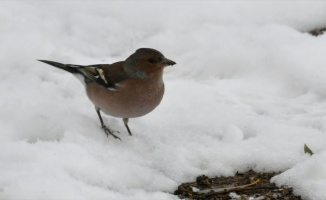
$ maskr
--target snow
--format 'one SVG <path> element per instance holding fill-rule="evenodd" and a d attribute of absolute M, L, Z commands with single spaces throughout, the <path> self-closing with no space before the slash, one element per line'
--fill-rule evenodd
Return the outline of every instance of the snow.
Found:
<path fill-rule="evenodd" d="M 227 176 L 253 169 L 258 172 L 282 171 L 272 180 L 279 185 L 285 184 L 294 187 L 295 192 L 307 199 L 315 200 L 326 199 L 326 149 L 326 67 L 326 34 L 315 38 L 305 32 L 314 28 L 325 27 L 326 3 L 322 1 L 262 1 L 204 1 L 120 1 L 6 1 L 2 1 L 0 8 L 0 91 L 1 95 L 0 102 L 0 199 L 177 199 L 172 193 L 180 183 L 194 180 L 198 175 Z M 121 120 L 105 116 L 104 121 L 114 129 L 120 131 L 121 142 L 105 135 L 100 128 L 98 119 L 93 106 L 87 98 L 79 81 L 69 74 L 36 61 L 42 59 L 75 64 L 88 64 L 109 63 L 125 59 L 139 47 L 151 47 L 159 50 L 178 64 L 167 69 L 165 75 L 166 93 L 160 106 L 151 113 L 141 118 L 131 119 L 129 125 L 135 134 L 130 138 Z M 305 143 L 316 153 L 312 157 L 302 151 Z"/>

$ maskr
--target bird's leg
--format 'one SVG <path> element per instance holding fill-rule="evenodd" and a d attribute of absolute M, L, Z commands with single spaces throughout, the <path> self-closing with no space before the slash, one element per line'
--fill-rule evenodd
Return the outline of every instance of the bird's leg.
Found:
<path fill-rule="evenodd" d="M 132 134 L 129 128 L 128 124 L 129 118 L 123 118 L 123 122 L 130 136 L 132 135 Z"/>
<path fill-rule="evenodd" d="M 108 127 L 106 126 L 105 125 L 101 116 L 100 109 L 101 108 L 95 107 L 97 113 L 101 123 L 101 127 L 104 131 L 107 136 L 110 134 L 112 136 L 116 139 L 122 140 L 120 138 L 113 133 L 115 132 Z"/>

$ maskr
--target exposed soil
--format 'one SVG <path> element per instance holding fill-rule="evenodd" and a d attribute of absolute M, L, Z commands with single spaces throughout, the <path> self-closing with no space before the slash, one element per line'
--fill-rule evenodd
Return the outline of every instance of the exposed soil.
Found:
<path fill-rule="evenodd" d="M 293 194 L 292 188 L 284 187 L 278 187 L 274 184 L 270 183 L 270 179 L 279 173 L 257 173 L 251 170 L 245 173 L 238 173 L 234 176 L 230 177 L 221 177 L 209 178 L 205 175 L 197 177 L 196 182 L 186 183 L 181 184 L 178 189 L 173 193 L 182 199 L 211 200 L 227 200 L 231 199 L 242 200 L 299 200 L 302 198 Z"/>
<path fill-rule="evenodd" d="M 326 30 L 326 28 L 317 28 L 315 29 L 314 29 L 308 32 L 310 33 L 310 34 L 314 36 L 318 36 L 324 34 L 324 33 Z"/>

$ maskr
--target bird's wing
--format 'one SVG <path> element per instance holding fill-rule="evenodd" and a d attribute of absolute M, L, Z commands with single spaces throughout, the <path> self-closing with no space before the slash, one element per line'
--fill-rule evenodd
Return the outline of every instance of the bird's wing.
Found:
<path fill-rule="evenodd" d="M 96 83 L 105 87 L 110 88 L 110 86 L 107 82 L 103 75 L 102 68 L 103 65 L 88 65 L 88 66 L 69 64 L 64 65 L 69 68 L 67 69 L 72 69 L 76 70 L 78 74 L 82 74 L 85 78 L 85 83 L 96 82 Z"/>
<path fill-rule="evenodd" d="M 123 68 L 123 61 L 119 62 L 118 62 L 111 64 L 101 64 L 85 66 L 78 66 L 79 69 L 83 71 L 84 75 L 92 81 L 93 81 L 105 87 L 110 88 L 117 88 L 117 85 L 121 82 L 129 78 L 129 77 L 125 72 Z"/>

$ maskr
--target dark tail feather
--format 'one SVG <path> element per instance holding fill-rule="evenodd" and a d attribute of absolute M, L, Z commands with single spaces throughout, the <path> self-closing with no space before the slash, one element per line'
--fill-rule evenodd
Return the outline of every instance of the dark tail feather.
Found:
<path fill-rule="evenodd" d="M 51 65 L 55 67 L 66 71 L 72 73 L 80 73 L 77 69 L 61 63 L 51 61 L 43 60 L 39 60 L 37 61 L 43 62 L 47 64 Z"/>
<path fill-rule="evenodd" d="M 106 87 L 108 87 L 107 83 L 100 78 L 100 76 L 99 72 L 95 69 L 100 67 L 100 65 L 84 66 L 80 65 L 64 64 L 56 62 L 44 60 L 39 60 L 37 61 L 43 62 L 47 64 L 51 65 L 57 68 L 64 70 L 73 74 L 79 79 L 79 77 L 75 75 L 79 74 L 83 76 L 84 76 L 85 80 L 84 79 L 85 83 L 91 82 L 89 81 L 95 82 L 102 85 Z"/>

